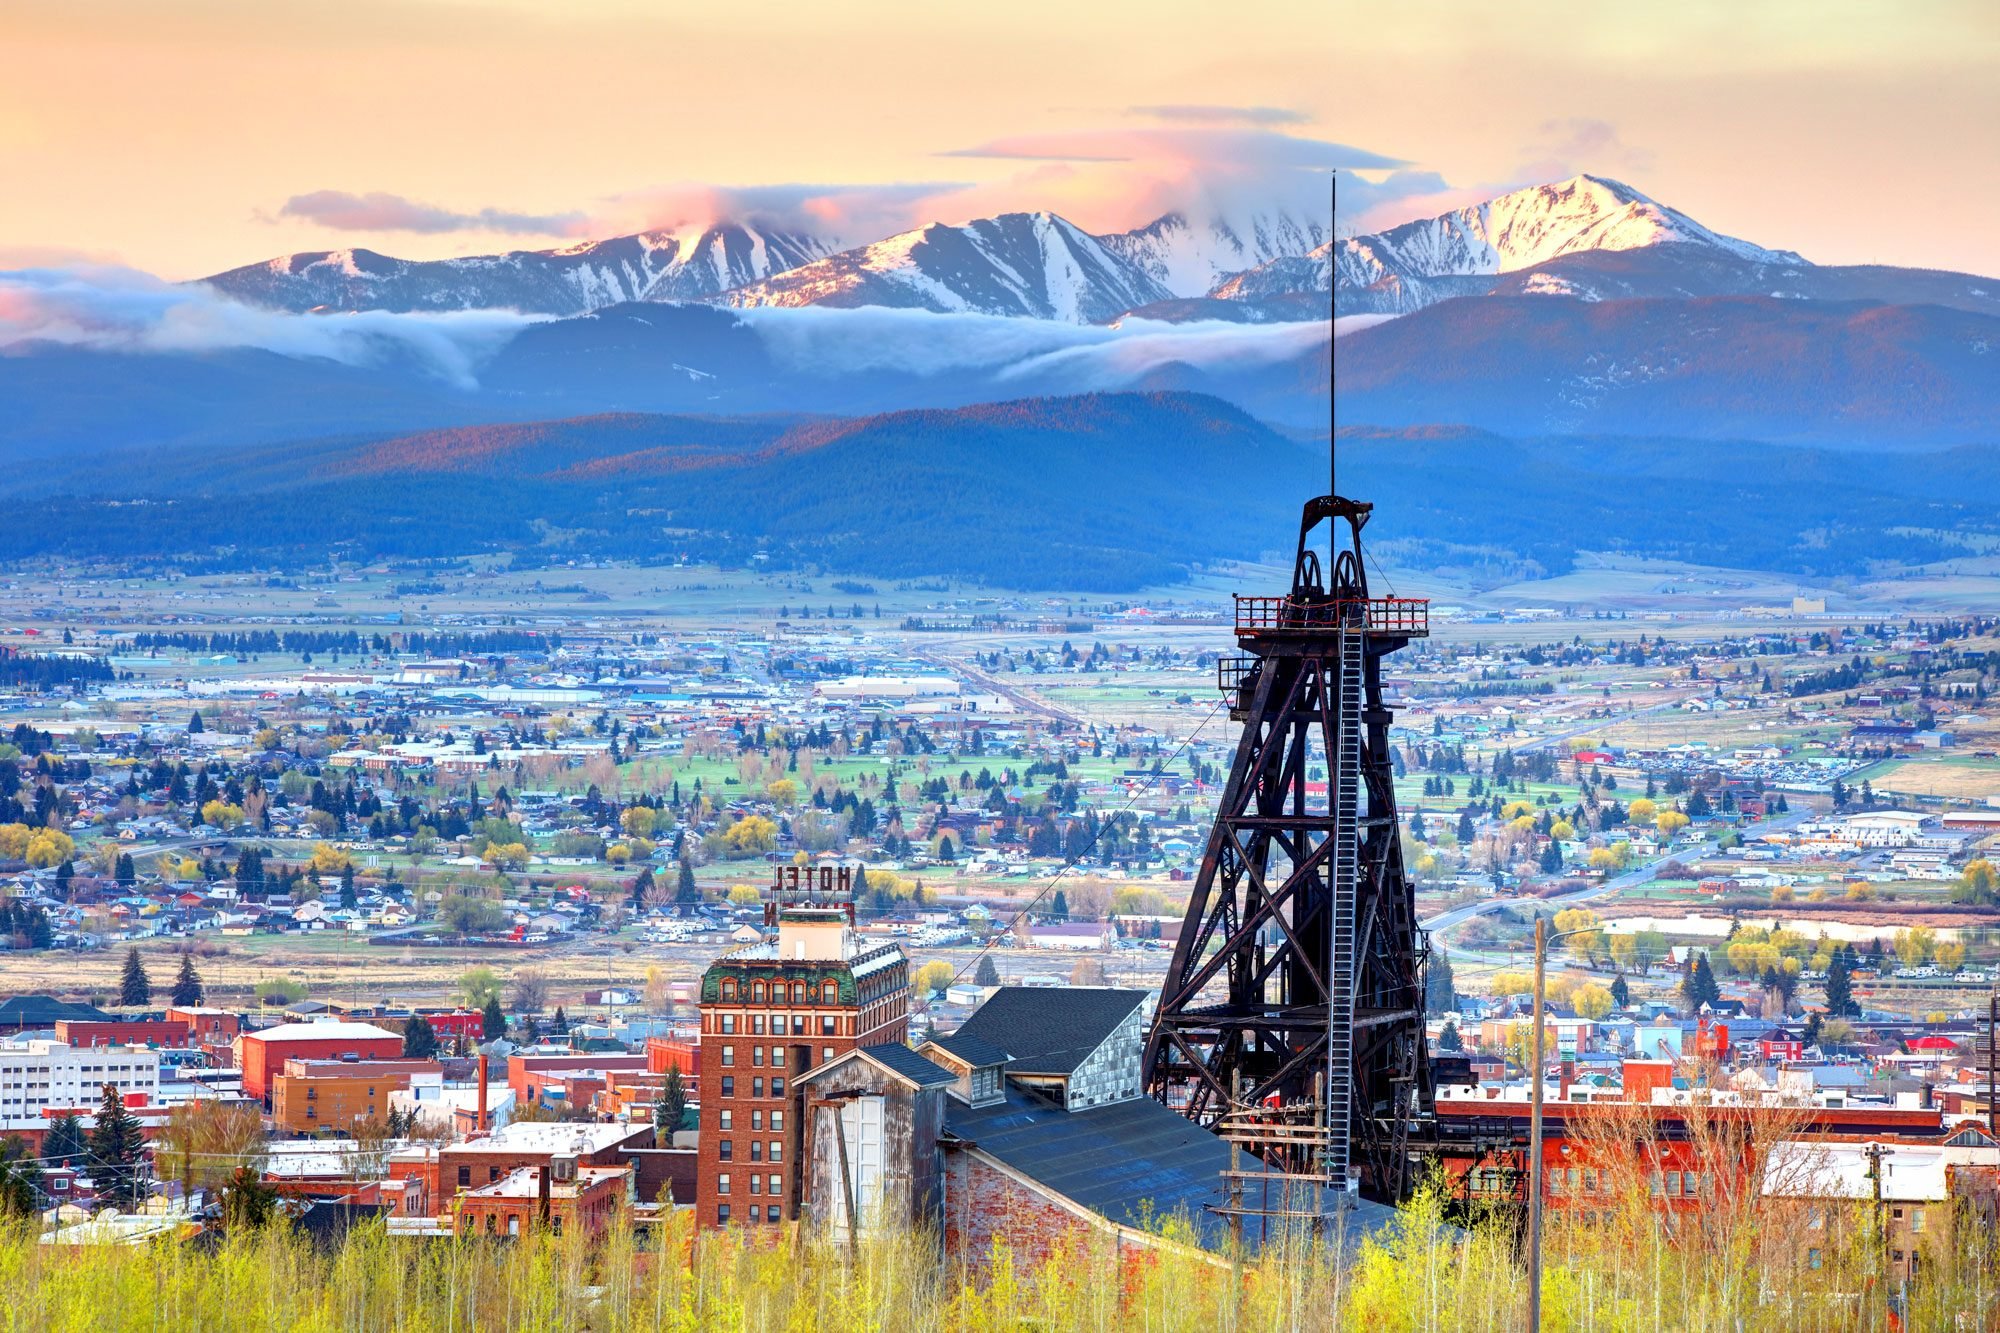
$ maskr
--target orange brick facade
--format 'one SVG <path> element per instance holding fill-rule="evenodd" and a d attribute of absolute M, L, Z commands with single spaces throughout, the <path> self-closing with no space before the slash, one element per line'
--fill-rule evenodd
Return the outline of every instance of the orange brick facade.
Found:
<path fill-rule="evenodd" d="M 849 959 L 785 959 L 753 953 L 719 959 L 704 976 L 701 1008 L 701 1126 L 697 1173 L 697 1217 L 700 1225 L 771 1224 L 798 1216 L 799 1103 L 792 1082 L 808 1069 L 860 1046 L 907 1041 L 909 985 L 906 959 L 894 948 Z"/>

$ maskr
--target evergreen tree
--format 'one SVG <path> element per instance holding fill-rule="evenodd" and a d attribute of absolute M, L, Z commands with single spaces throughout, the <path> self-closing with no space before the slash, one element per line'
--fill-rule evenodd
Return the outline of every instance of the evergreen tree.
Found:
<path fill-rule="evenodd" d="M 559 1004 L 554 1013 L 552 1023 L 553 1032 L 560 1035 L 567 1035 L 570 1029 L 563 1006 Z"/>
<path fill-rule="evenodd" d="M 504 1038 L 507 1033 L 507 1026 L 504 1012 L 497 997 L 489 997 L 482 1011 L 482 1034 L 485 1040 L 493 1040 Z"/>
<path fill-rule="evenodd" d="M 9 1134 L 0 1140 L 0 1218 L 9 1221 L 23 1221 L 39 1217 L 41 1169 L 33 1148 L 21 1136 Z"/>
<path fill-rule="evenodd" d="M 275 1216 L 279 1195 L 275 1187 L 265 1182 L 258 1169 L 246 1165 L 238 1167 L 230 1177 L 222 1192 L 222 1209 L 225 1228 L 257 1229 L 265 1225 Z"/>
<path fill-rule="evenodd" d="M 686 1110 L 687 1100 L 684 1083 L 678 1066 L 670 1066 L 663 1083 L 661 1094 L 655 1106 L 655 1128 L 663 1143 L 667 1136 L 680 1126 Z"/>
<path fill-rule="evenodd" d="M 1448 1021 L 1439 1032 L 1438 1049 L 1442 1052 L 1463 1052 L 1464 1046 L 1456 1021 Z"/>
<path fill-rule="evenodd" d="M 123 1212 L 133 1212 L 149 1192 L 144 1170 L 145 1142 L 141 1125 L 126 1107 L 116 1085 L 106 1084 L 87 1142 L 88 1171 L 100 1199 Z"/>
<path fill-rule="evenodd" d="M 1453 1013 L 1458 1008 L 1452 969 L 1445 949 L 1439 945 L 1433 947 L 1425 966 L 1425 995 L 1427 1012 L 1434 1014 Z"/>
<path fill-rule="evenodd" d="M 699 890 L 691 864 L 687 859 L 682 859 L 679 864 L 675 896 L 675 903 L 680 904 L 698 904 L 701 900 Z"/>
<path fill-rule="evenodd" d="M 1859 1016 L 1859 1007 L 1852 997 L 1851 976 L 1852 966 L 1849 954 L 1845 949 L 1836 949 L 1830 961 L 1825 982 L 1826 1012 L 1831 1017 Z"/>
<path fill-rule="evenodd" d="M 123 967 L 120 988 L 120 1004 L 126 1007 L 140 1007 L 151 1003 L 152 989 L 149 977 L 137 949 L 129 949 Z"/>
<path fill-rule="evenodd" d="M 406 1023 L 403 1029 L 403 1057 L 407 1059 L 432 1059 L 438 1054 L 439 1044 L 435 1029 L 424 1014 L 414 1014 Z"/>
<path fill-rule="evenodd" d="M 1469 806 L 1461 809 L 1456 828 L 1456 837 L 1461 847 L 1469 846 L 1476 835 L 1472 814 Z"/>
<path fill-rule="evenodd" d="M 171 992 L 171 999 L 174 1005 L 184 1007 L 201 1005 L 204 997 L 203 983 L 193 964 L 192 954 L 184 954 L 177 977 Z"/>
<path fill-rule="evenodd" d="M 52 1165 L 65 1165 L 80 1161 L 85 1157 L 87 1150 L 85 1135 L 80 1116 L 73 1112 L 66 1111 L 53 1116 L 49 1121 L 42 1147 L 42 1159 Z"/>
<path fill-rule="evenodd" d="M 1693 954 L 1684 971 L 1680 988 L 1683 1008 L 1688 1016 L 1696 1015 L 1704 1004 L 1711 1004 L 1720 999 L 1719 988 L 1713 977 L 1706 953 Z"/>
<path fill-rule="evenodd" d="M 339 901 L 342 908 L 351 911 L 358 907 L 358 897 L 356 887 L 355 871 L 351 861 L 343 866 L 340 875 Z"/>
<path fill-rule="evenodd" d="M 129 889 L 136 881 L 136 866 L 130 854 L 120 853 L 115 862 L 114 876 L 118 884 Z"/>
<path fill-rule="evenodd" d="M 1061 921 L 1067 921 L 1069 914 L 1069 910 L 1065 894 L 1061 889 L 1057 889 L 1051 902 L 1050 915 L 1051 919 Z"/>
<path fill-rule="evenodd" d="M 1000 985 L 1000 978 L 996 967 L 990 955 L 982 954 L 975 969 L 974 982 L 977 986 L 988 987 Z"/>
<path fill-rule="evenodd" d="M 197 710 L 191 713 L 186 731 L 189 736 L 200 734 L 206 729 L 201 713 Z"/>
<path fill-rule="evenodd" d="M 1615 977 L 1609 989 L 1614 1003 L 1621 1008 L 1627 1007 L 1631 1003 L 1629 988 L 1624 977 L 1620 975 Z"/>

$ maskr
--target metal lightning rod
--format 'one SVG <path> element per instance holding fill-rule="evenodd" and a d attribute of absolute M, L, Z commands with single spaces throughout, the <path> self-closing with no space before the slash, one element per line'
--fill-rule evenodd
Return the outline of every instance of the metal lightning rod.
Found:
<path fill-rule="evenodd" d="M 1337 285 L 1337 247 L 1333 243 L 1337 232 L 1338 206 L 1338 170 L 1330 171 L 1329 278 L 1329 495 L 1338 495 L 1337 476 L 1337 311 L 1335 305 L 1335 289 Z"/>

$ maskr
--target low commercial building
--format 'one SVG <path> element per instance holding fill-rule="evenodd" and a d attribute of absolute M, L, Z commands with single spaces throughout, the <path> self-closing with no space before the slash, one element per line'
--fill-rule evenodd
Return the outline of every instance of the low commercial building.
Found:
<path fill-rule="evenodd" d="M 492 1183 L 459 1194 L 455 1230 L 460 1237 L 474 1235 L 520 1237 L 546 1226 L 553 1234 L 598 1235 L 610 1224 L 620 1204 L 629 1203 L 635 1171 L 629 1166 L 580 1166 L 574 1158 L 558 1154 L 548 1166 L 518 1168 Z"/>
<path fill-rule="evenodd" d="M 403 1043 L 399 1035 L 367 1023 L 324 1020 L 283 1024 L 271 1028 L 241 1033 L 234 1042 L 235 1064 L 242 1073 L 244 1095 L 269 1106 L 274 1082 L 288 1060 L 326 1060 L 330 1059 L 381 1060 L 401 1058 Z"/>
<path fill-rule="evenodd" d="M 424 1074 L 441 1075 L 441 1066 L 435 1060 L 335 1061 L 294 1059 L 273 1079 L 271 1106 L 274 1123 L 290 1133 L 307 1134 L 329 1130 L 350 1131 L 357 1125 L 387 1121 L 394 1093 L 408 1088 L 413 1078 Z"/>
<path fill-rule="evenodd" d="M 113 1086 L 129 1105 L 149 1105 L 156 1100 L 160 1084 L 160 1053 L 156 1050 L 123 1046 L 79 1047 L 47 1040 L 31 1040 L 24 1044 L 0 1046 L 0 1130 L 41 1132 L 50 1113 L 66 1110 L 84 1111 L 99 1105 L 105 1085 Z"/>

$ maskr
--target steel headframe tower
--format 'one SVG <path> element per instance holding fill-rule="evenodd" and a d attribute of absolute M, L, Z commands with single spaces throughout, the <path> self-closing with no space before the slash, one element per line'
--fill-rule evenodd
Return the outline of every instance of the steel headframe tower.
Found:
<path fill-rule="evenodd" d="M 1381 658 L 1429 631 L 1427 601 L 1370 597 L 1359 539 L 1372 506 L 1330 494 L 1305 505 L 1290 595 L 1236 598 L 1236 635 L 1245 655 L 1223 658 L 1217 677 L 1243 730 L 1146 1045 L 1145 1078 L 1152 1095 L 1259 1156 L 1264 1168 L 1246 1179 L 1284 1182 L 1288 1205 L 1234 1211 L 1324 1216 L 1351 1189 L 1393 1202 L 1410 1189 L 1409 1137 L 1412 1121 L 1429 1116 L 1432 1098 L 1423 1022 L 1422 964 L 1426 950 L 1403 862 L 1380 680 Z"/>

